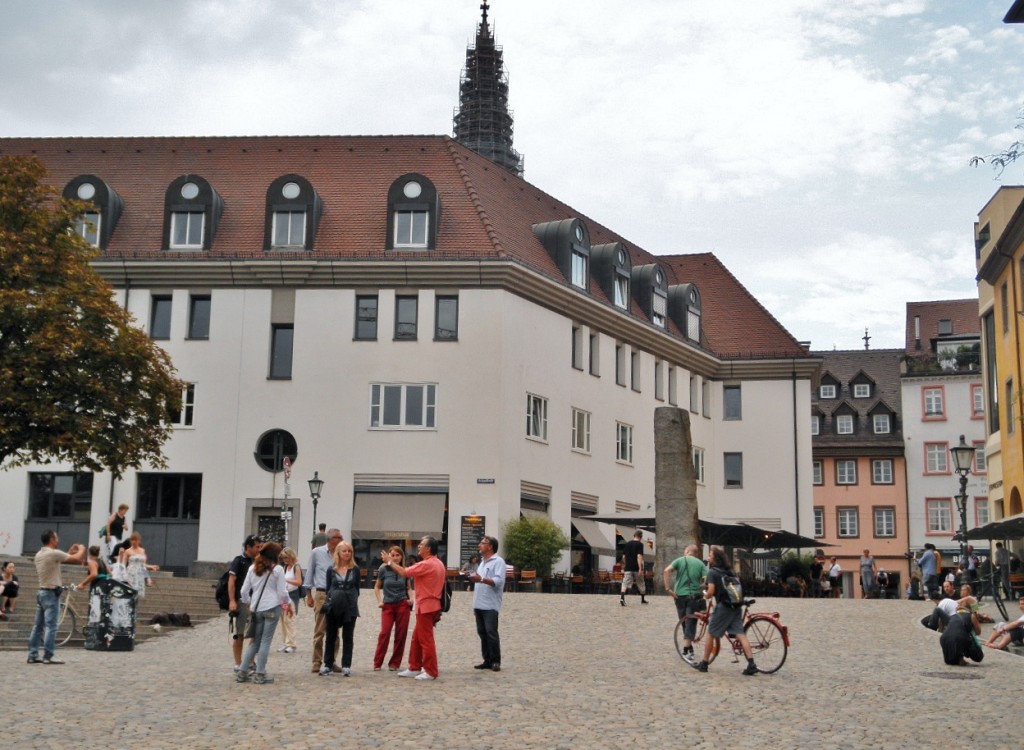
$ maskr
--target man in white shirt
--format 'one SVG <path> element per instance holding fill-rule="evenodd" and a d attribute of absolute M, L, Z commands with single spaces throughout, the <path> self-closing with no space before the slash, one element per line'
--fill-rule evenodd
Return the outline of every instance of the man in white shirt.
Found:
<path fill-rule="evenodd" d="M 500 672 L 501 656 L 498 628 L 499 614 L 501 608 L 506 572 L 506 562 L 497 555 L 498 541 L 493 537 L 484 535 L 478 545 L 481 561 L 476 571 L 467 576 L 475 583 L 473 605 L 478 634 L 480 638 L 483 661 L 473 668 Z"/>
<path fill-rule="evenodd" d="M 319 673 L 322 664 L 324 641 L 326 630 L 326 614 L 323 610 L 323 605 L 326 599 L 327 573 L 333 566 L 333 555 L 335 548 L 345 539 L 339 529 L 333 528 L 328 531 L 326 544 L 312 549 L 303 583 L 306 590 L 306 605 L 314 610 L 315 621 L 313 638 L 312 673 Z M 335 671 L 341 672 L 341 667 L 334 666 Z"/>

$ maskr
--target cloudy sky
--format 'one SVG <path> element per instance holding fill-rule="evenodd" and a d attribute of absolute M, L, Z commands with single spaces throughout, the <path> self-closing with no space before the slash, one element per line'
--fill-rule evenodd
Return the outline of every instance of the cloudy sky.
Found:
<path fill-rule="evenodd" d="M 860 348 L 866 326 L 873 348 L 902 346 L 906 301 L 975 297 L 973 227 L 978 211 L 1001 184 L 1024 184 L 1024 164 L 1011 167 L 999 180 L 989 167 L 969 167 L 970 157 L 996 152 L 1014 140 L 1017 114 L 1024 103 L 1024 27 L 1001 23 L 1012 0 L 672 0 L 493 0 L 490 14 L 510 78 L 516 148 L 525 156 L 526 179 L 655 254 L 713 251 L 795 336 L 819 349 Z M 331 134 L 450 134 L 460 71 L 480 13 L 478 0 L 181 0 L 174 2 L 127 0 L 5 0 L 0 7 L 0 136 Z"/>

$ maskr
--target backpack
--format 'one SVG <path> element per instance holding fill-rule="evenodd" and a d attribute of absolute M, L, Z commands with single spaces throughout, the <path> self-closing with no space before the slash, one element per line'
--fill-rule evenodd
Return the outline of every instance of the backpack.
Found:
<path fill-rule="evenodd" d="M 441 593 L 440 601 L 441 605 L 441 610 L 444 614 L 450 611 L 452 596 L 452 588 L 446 576 Z"/>
<path fill-rule="evenodd" d="M 214 586 L 215 590 L 214 598 L 222 610 L 228 610 L 230 602 L 228 590 L 228 579 L 230 574 L 230 570 L 223 573 Z"/>
<path fill-rule="evenodd" d="M 735 576 L 730 573 L 723 573 L 721 577 L 721 589 L 719 601 L 727 606 L 735 608 L 743 605 L 743 592 L 740 580 Z"/>

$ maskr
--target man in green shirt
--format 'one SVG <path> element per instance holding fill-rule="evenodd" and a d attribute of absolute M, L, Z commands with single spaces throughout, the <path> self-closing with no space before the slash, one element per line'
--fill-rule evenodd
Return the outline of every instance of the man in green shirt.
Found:
<path fill-rule="evenodd" d="M 707 568 L 698 556 L 699 550 L 697 545 L 691 544 L 684 550 L 684 555 L 671 562 L 663 571 L 663 580 L 665 588 L 673 596 L 679 619 L 683 620 L 686 616 L 704 610 L 705 604 L 702 594 L 702 582 L 707 573 Z M 683 659 L 691 664 L 695 664 L 692 644 L 697 622 L 695 618 L 684 619 L 683 637 Z M 669 576 L 671 571 L 675 573 L 675 584 L 670 584 Z"/>

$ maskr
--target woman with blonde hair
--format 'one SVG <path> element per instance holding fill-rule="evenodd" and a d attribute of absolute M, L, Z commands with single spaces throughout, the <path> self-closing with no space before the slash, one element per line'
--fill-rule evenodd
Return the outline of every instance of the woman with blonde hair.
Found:
<path fill-rule="evenodd" d="M 334 567 L 327 572 L 327 597 L 323 606 L 326 613 L 326 627 L 323 664 L 319 674 L 326 677 L 333 672 L 340 672 L 346 677 L 351 675 L 351 669 L 355 624 L 359 615 L 358 602 L 361 573 L 355 562 L 353 546 L 347 542 L 340 542 L 333 552 Z M 335 662 L 339 627 L 341 630 L 342 652 L 340 669 Z"/>
<path fill-rule="evenodd" d="M 293 617 L 284 617 L 281 624 L 284 644 L 277 652 L 292 653 L 296 650 L 295 637 L 296 628 L 295 623 L 295 617 L 298 611 L 298 602 L 300 598 L 300 588 L 302 581 L 302 571 L 297 561 L 297 554 L 292 548 L 288 547 L 282 550 L 280 557 L 284 570 L 286 589 L 292 605 Z"/>
<path fill-rule="evenodd" d="M 381 628 L 374 657 L 373 667 L 376 672 L 381 669 L 387 652 L 392 630 L 394 630 L 394 645 L 391 658 L 388 663 L 390 671 L 398 671 L 401 667 L 408 630 L 411 608 L 409 593 L 411 579 L 401 577 L 387 565 L 382 563 L 374 587 L 374 591 L 381 614 Z M 389 548 L 388 555 L 395 565 L 404 565 L 404 551 L 397 545 Z"/>
<path fill-rule="evenodd" d="M 236 676 L 236 682 L 247 682 L 250 678 L 249 672 L 255 660 L 255 675 L 252 681 L 257 684 L 273 683 L 274 679 L 266 674 L 266 664 L 277 623 L 282 616 L 288 617 L 292 616 L 290 599 L 287 593 L 284 572 L 278 561 L 282 546 L 268 541 L 262 547 L 249 569 L 241 589 L 241 601 L 249 606 L 252 632 L 249 644 L 246 649 Z"/>
<path fill-rule="evenodd" d="M 149 571 L 159 570 L 159 566 L 148 564 L 146 551 L 141 545 L 141 535 L 137 530 L 129 536 L 130 546 L 122 550 L 118 559 L 124 569 L 127 583 L 135 589 L 139 598 L 144 598 L 146 587 L 149 582 Z"/>

